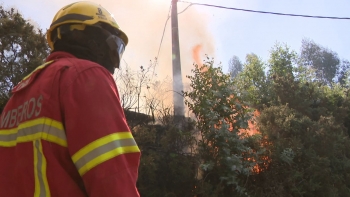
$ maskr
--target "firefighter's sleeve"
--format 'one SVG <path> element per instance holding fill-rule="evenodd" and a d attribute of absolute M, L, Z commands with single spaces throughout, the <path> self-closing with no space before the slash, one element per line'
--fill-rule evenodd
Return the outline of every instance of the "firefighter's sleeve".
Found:
<path fill-rule="evenodd" d="M 136 185 L 140 155 L 139 149 L 127 125 L 124 113 L 121 106 L 117 89 L 112 77 L 104 68 L 93 67 L 81 72 L 77 76 L 65 90 L 62 90 L 61 99 L 64 123 L 66 131 L 69 152 L 76 167 L 84 182 L 85 187 L 89 197 L 130 197 L 139 196 Z"/>

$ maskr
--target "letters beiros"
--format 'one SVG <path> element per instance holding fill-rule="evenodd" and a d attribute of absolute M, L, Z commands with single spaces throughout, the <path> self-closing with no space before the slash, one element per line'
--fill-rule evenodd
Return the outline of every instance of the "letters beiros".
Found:
<path fill-rule="evenodd" d="M 36 117 L 40 115 L 42 107 L 42 103 L 43 97 L 41 94 L 38 98 L 31 98 L 20 105 L 17 108 L 10 110 L 2 112 L 0 124 L 0 129 L 12 128 L 19 125 L 19 123 L 23 122 L 32 118 L 33 116 Z"/>

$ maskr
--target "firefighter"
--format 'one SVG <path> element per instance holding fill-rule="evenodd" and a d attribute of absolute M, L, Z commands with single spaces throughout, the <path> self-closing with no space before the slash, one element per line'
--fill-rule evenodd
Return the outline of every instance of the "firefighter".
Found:
<path fill-rule="evenodd" d="M 47 33 L 47 40 L 52 51 L 44 64 L 38 67 L 29 75 L 24 78 L 12 91 L 12 96 L 1 114 L 0 125 L 0 196 L 13 197 L 66 197 L 70 196 L 79 197 L 130 197 L 139 196 L 136 186 L 140 155 L 140 151 L 129 129 L 121 106 L 117 88 L 112 75 L 114 69 L 119 67 L 121 58 L 128 41 L 126 34 L 120 29 L 112 15 L 104 8 L 97 4 L 85 1 L 70 4 L 62 8 L 55 16 Z"/>

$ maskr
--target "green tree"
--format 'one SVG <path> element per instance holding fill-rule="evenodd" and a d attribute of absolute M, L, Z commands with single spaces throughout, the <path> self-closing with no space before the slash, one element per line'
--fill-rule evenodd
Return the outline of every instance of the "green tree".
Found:
<path fill-rule="evenodd" d="M 299 85 L 298 81 L 296 81 L 294 75 L 295 66 L 297 62 L 297 56 L 296 52 L 290 49 L 287 45 L 278 43 L 271 49 L 269 63 L 269 76 L 272 80 L 271 89 L 273 96 L 269 102 L 273 105 L 282 104 L 282 105 L 287 103 L 292 106 L 295 106 L 294 103 L 299 103 L 298 98 L 295 97 L 297 93 L 296 90 Z"/>
<path fill-rule="evenodd" d="M 337 122 L 335 118 L 331 116 L 326 117 L 322 116 L 318 121 L 314 121 L 286 105 L 274 106 L 264 109 L 259 119 L 259 128 L 266 142 L 264 143 L 266 150 L 268 161 L 268 165 L 261 165 L 262 172 L 251 177 L 255 190 L 256 196 L 343 196 L 350 196 L 350 186 L 349 182 L 350 174 L 350 155 L 348 151 L 350 144 L 349 138 L 347 137 L 343 126 Z"/>
<path fill-rule="evenodd" d="M 297 54 L 285 45 L 278 44 L 272 48 L 269 61 L 269 77 L 273 82 L 267 83 L 269 94 L 269 104 L 260 109 L 261 115 L 257 119 L 259 130 L 262 136 L 260 143 L 267 150 L 259 157 L 258 164 L 259 172 L 251 175 L 247 184 L 247 190 L 251 191 L 251 196 L 350 196 L 350 190 L 349 177 L 350 169 L 349 139 L 348 135 L 349 121 L 349 100 L 346 87 L 335 84 L 330 86 L 313 78 L 314 74 L 298 64 Z M 248 71 L 253 75 L 255 71 Z"/>
<path fill-rule="evenodd" d="M 36 30 L 33 25 L 30 24 L 29 21 L 24 19 L 21 14 L 14 9 L 6 10 L 0 5 L 0 63 L 1 67 L 0 72 L 0 113 L 10 97 L 12 88 L 25 76 L 35 69 L 35 68 L 43 63 L 49 52 L 49 49 L 42 30 L 38 29 Z"/>
<path fill-rule="evenodd" d="M 231 78 L 235 78 L 243 69 L 243 65 L 239 58 L 237 57 L 239 56 L 234 56 L 230 59 L 229 64 L 229 71 Z"/>
<path fill-rule="evenodd" d="M 248 54 L 246 57 L 246 61 L 244 67 L 242 71 L 234 80 L 235 85 L 235 89 L 239 94 L 240 99 L 247 105 L 255 108 L 260 109 L 265 105 L 268 104 L 270 94 L 269 96 L 268 83 L 271 83 L 267 78 L 265 71 L 266 66 L 264 62 L 255 54 Z"/>
<path fill-rule="evenodd" d="M 239 195 L 244 196 L 250 193 L 245 187 L 246 180 L 253 172 L 253 168 L 256 164 L 256 160 L 258 156 L 258 151 L 252 149 L 250 142 L 255 140 L 241 131 L 248 127 L 248 119 L 250 119 L 249 109 L 239 102 L 234 93 L 234 85 L 229 75 L 223 74 L 221 67 L 214 67 L 214 60 L 208 58 L 201 68 L 197 64 L 192 71 L 194 76 L 187 76 L 191 81 L 190 85 L 192 89 L 184 94 L 186 98 L 186 103 L 191 111 L 195 114 L 197 121 L 196 127 L 200 132 L 198 144 L 198 154 L 202 161 L 201 169 L 202 171 L 202 177 L 197 188 L 199 195 L 206 197 L 222 197 Z"/>
<path fill-rule="evenodd" d="M 270 75 L 273 80 L 270 94 L 275 96 L 270 99 L 270 103 L 273 105 L 287 105 L 301 113 L 316 121 L 322 116 L 337 115 L 336 109 L 338 109 L 341 104 L 337 103 L 342 101 L 344 96 L 341 92 L 346 91 L 336 85 L 333 87 L 328 86 L 317 80 L 312 79 L 313 73 L 305 70 L 303 66 L 299 66 L 297 60 L 297 54 L 286 46 L 276 45 L 271 51 L 271 55 L 269 60 L 270 68 Z"/>
<path fill-rule="evenodd" d="M 348 79 L 347 79 L 349 76 L 350 67 L 350 63 L 349 61 L 344 59 L 345 60 L 342 60 L 338 70 L 337 71 L 337 82 L 341 84 L 343 86 L 347 85 L 346 83 Z"/>
<path fill-rule="evenodd" d="M 338 54 L 331 50 L 321 46 L 317 44 L 313 41 L 308 39 L 303 39 L 302 41 L 301 54 L 300 56 L 302 64 L 307 67 L 315 69 L 317 74 L 317 78 L 323 82 L 329 84 L 331 84 L 335 76 L 339 66 L 340 62 L 338 55 Z"/>

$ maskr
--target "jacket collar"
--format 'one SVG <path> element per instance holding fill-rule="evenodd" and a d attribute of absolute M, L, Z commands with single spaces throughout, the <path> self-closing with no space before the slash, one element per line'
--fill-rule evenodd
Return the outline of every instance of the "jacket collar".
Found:
<path fill-rule="evenodd" d="M 46 62 L 59 59 L 64 58 L 76 58 L 75 56 L 69 53 L 62 51 L 55 51 L 57 52 L 53 52 L 47 57 Z"/>

